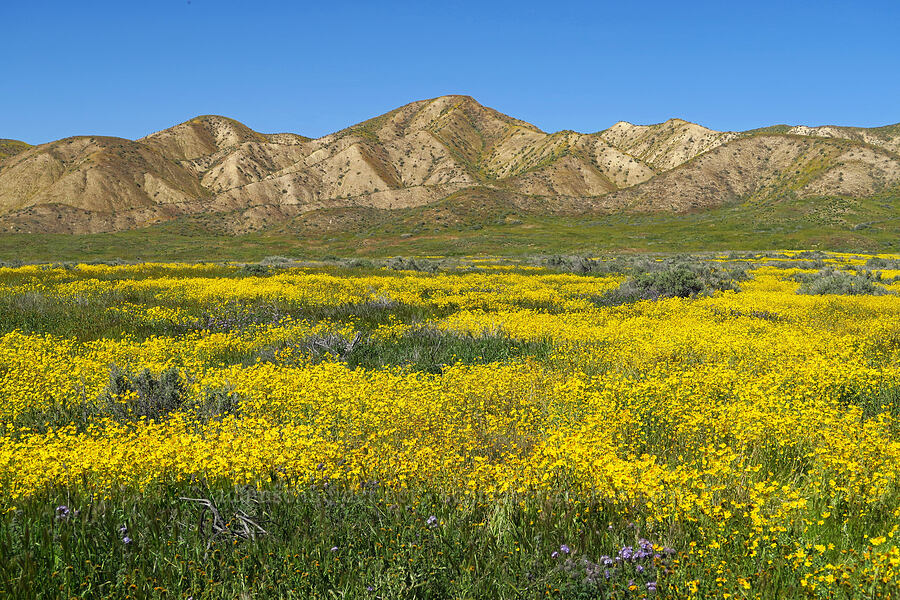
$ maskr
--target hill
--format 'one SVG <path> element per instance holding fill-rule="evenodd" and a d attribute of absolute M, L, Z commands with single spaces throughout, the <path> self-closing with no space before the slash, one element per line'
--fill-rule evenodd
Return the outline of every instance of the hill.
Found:
<path fill-rule="evenodd" d="M 385 231 L 407 229 L 408 216 L 416 212 L 424 220 L 412 230 L 465 222 L 465 227 L 486 226 L 498 219 L 517 220 L 528 218 L 588 219 L 605 215 L 679 215 L 732 206 L 752 207 L 809 200 L 824 205 L 894 196 L 900 187 L 900 124 L 878 128 L 777 126 L 744 132 L 719 132 L 676 118 L 653 126 L 620 122 L 603 131 L 585 134 L 572 131 L 549 132 L 484 106 L 467 96 L 445 96 L 412 103 L 316 140 L 292 133 L 262 134 L 233 119 L 212 115 L 201 116 L 134 141 L 119 138 L 79 136 L 36 146 L 0 139 L 0 232 L 19 233 L 99 234 L 181 223 L 220 235 L 282 232 L 286 235 L 315 235 L 301 224 L 319 220 L 315 215 L 335 215 L 347 227 L 358 220 L 343 215 L 376 214 Z M 458 206 L 484 206 L 457 220 Z"/>
<path fill-rule="evenodd" d="M 19 153 L 27 149 L 31 146 L 24 142 L 16 140 L 0 138 L 0 160 Z"/>
<path fill-rule="evenodd" d="M 897 189 L 900 179 L 900 161 L 896 155 L 874 147 L 839 138 L 816 138 L 809 136 L 756 134 L 751 136 L 741 136 L 728 143 L 720 145 L 646 182 L 603 198 L 600 204 L 609 210 L 682 212 L 715 207 L 738 202 L 792 201 L 798 197 L 839 197 L 862 198 Z"/>

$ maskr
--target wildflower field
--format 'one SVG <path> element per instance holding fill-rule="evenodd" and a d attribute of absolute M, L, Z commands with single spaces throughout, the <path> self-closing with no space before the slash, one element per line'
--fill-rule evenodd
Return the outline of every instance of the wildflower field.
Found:
<path fill-rule="evenodd" d="M 474 259 L 266 266 L 215 264 L 45 265 L 0 268 L 0 598 L 900 598 L 900 258 L 806 252 L 653 259 L 554 257 L 531 263 Z"/>

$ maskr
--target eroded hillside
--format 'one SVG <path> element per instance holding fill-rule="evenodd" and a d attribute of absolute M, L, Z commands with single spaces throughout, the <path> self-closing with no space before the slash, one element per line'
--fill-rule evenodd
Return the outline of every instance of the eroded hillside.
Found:
<path fill-rule="evenodd" d="M 900 179 L 900 128 L 893 126 L 871 129 L 839 127 L 776 127 L 741 133 L 716 131 L 678 119 L 645 126 L 620 122 L 602 132 L 585 134 L 569 131 L 546 133 L 535 126 L 483 106 L 468 96 L 448 96 L 414 102 L 317 140 L 290 133 L 262 134 L 226 116 L 201 116 L 135 141 L 105 137 L 76 137 L 32 147 L 20 142 L 0 139 L 0 230 L 79 233 L 133 229 L 189 215 L 220 216 L 222 227 L 235 233 L 267 228 L 311 211 L 344 208 L 407 209 L 430 205 L 470 189 L 533 212 L 556 213 L 602 211 L 692 211 L 737 201 L 782 197 L 789 193 L 804 196 L 868 196 L 896 188 Z"/>

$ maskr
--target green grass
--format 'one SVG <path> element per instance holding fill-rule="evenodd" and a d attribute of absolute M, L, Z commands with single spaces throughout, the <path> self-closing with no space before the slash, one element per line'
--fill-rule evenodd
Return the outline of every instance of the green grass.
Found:
<path fill-rule="evenodd" d="M 816 249 L 840 251 L 875 251 L 894 252 L 900 250 L 900 195 L 863 199 L 786 197 L 739 204 L 686 214 L 638 214 L 541 216 L 475 200 L 404 210 L 349 209 L 316 212 L 274 229 L 242 235 L 220 233 L 212 224 L 183 220 L 134 231 L 83 235 L 45 234 L 5 234 L 0 237 L 0 261 L 25 261 L 29 262 L 110 260 L 145 261 L 257 261 L 272 255 L 315 259 L 330 256 L 463 255 L 480 254 L 518 256 L 546 253 L 658 252 L 667 253 L 735 250 Z M 330 229 L 321 222 L 338 221 Z"/>
<path fill-rule="evenodd" d="M 0 519 L 0 597 L 19 598 L 317 598 L 554 598 L 569 599 L 684 598 L 685 583 L 698 577 L 699 597 L 717 597 L 715 577 L 700 573 L 685 552 L 688 541 L 704 540 L 704 528 L 716 526 L 703 520 L 674 527 L 666 523 L 649 524 L 591 496 L 574 499 L 564 492 L 513 494 L 494 499 L 424 490 L 389 490 L 372 481 L 352 490 L 322 480 L 300 490 L 276 482 L 259 488 L 211 488 L 200 482 L 190 486 L 154 488 L 141 495 L 113 493 L 107 497 L 75 495 L 59 489 L 28 500 Z M 732 547 L 707 548 L 706 565 L 722 560 L 729 576 L 751 579 L 755 598 L 806 598 L 794 577 L 780 540 L 760 548 L 756 558 L 744 556 L 741 536 L 736 531 Z M 835 588 L 827 598 L 891 598 L 896 589 L 890 584 L 860 580 L 857 589 Z M 620 555 L 625 547 L 638 548 L 642 538 L 671 549 L 645 559 L 615 561 L 607 567 L 602 559 Z M 839 543 L 848 536 L 864 545 L 867 530 L 890 518 L 875 508 L 866 531 L 844 531 L 833 538 Z M 818 539 L 827 540 L 827 528 L 841 525 L 837 519 L 820 527 Z M 826 553 L 813 559 L 823 563 L 831 558 Z M 656 593 L 648 593 L 648 582 L 656 582 Z M 785 541 L 800 531 L 786 531 Z"/>
<path fill-rule="evenodd" d="M 322 483 L 300 492 L 275 485 L 261 490 L 190 488 L 156 490 L 143 496 L 114 495 L 107 499 L 48 494 L 30 501 L 0 521 L 0 596 L 15 598 L 252 598 L 482 598 L 601 597 L 624 598 L 628 580 L 658 581 L 660 593 L 665 597 L 665 571 L 672 557 L 642 561 L 648 568 L 638 575 L 631 566 L 619 568 L 609 584 L 602 576 L 602 586 L 613 593 L 608 596 L 580 595 L 601 590 L 600 584 L 587 585 L 578 571 L 580 559 L 596 563 L 602 554 L 614 555 L 624 545 L 633 545 L 652 532 L 626 523 L 596 502 L 588 519 L 583 510 L 589 506 L 559 496 L 511 498 L 499 502 L 420 491 L 394 492 L 371 482 L 361 489 L 351 490 Z M 211 535 L 212 515 L 202 504 L 180 498 L 209 499 L 223 519 L 220 535 Z M 257 526 L 252 540 L 239 535 L 236 516 L 241 511 Z M 560 553 L 561 545 L 569 546 L 570 554 Z"/>

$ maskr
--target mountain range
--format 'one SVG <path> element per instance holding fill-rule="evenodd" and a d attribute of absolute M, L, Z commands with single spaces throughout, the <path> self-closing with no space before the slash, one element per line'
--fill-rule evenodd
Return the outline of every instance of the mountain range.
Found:
<path fill-rule="evenodd" d="M 227 117 L 204 115 L 136 140 L 101 136 L 77 136 L 35 146 L 0 138 L 0 231 L 14 233 L 92 233 L 131 230 L 178 219 L 203 219 L 230 233 L 264 231 L 317 211 L 340 209 L 380 209 L 384 211 L 457 203 L 488 202 L 526 213 L 590 215 L 699 212 L 734 203 L 789 203 L 804 199 L 875 198 L 900 192 L 900 124 L 874 128 L 780 125 L 743 132 L 720 132 L 676 118 L 653 126 L 620 122 L 603 131 L 585 134 L 569 131 L 547 133 L 530 124 L 481 105 L 470 97 L 453 95 L 415 102 L 316 140 L 292 133 L 263 134 Z"/>

